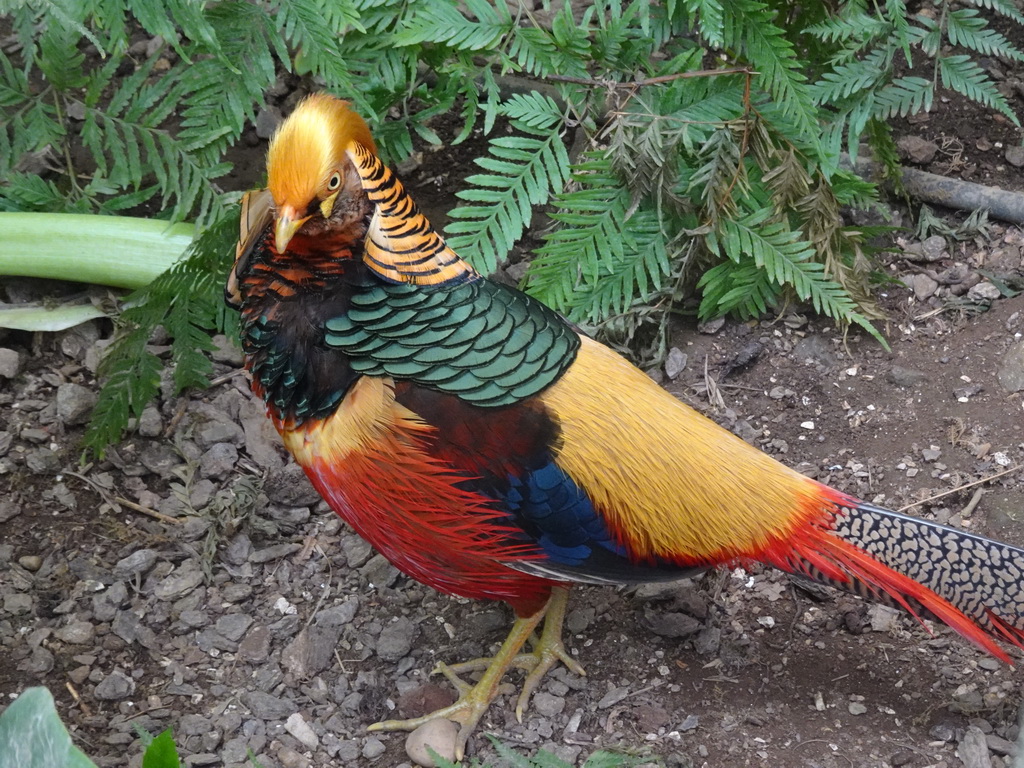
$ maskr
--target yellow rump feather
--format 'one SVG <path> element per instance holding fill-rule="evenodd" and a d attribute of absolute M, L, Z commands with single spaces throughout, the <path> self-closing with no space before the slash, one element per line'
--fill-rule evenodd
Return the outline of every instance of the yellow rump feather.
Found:
<path fill-rule="evenodd" d="M 825 515 L 825 504 L 816 504 L 817 483 L 775 461 L 686 406 L 613 351 L 585 337 L 576 360 L 562 378 L 539 396 L 560 420 L 562 439 L 556 462 L 588 493 L 615 533 L 641 558 L 685 556 L 695 561 L 726 559 L 758 552 L 807 524 L 807 517 L 816 510 Z"/>

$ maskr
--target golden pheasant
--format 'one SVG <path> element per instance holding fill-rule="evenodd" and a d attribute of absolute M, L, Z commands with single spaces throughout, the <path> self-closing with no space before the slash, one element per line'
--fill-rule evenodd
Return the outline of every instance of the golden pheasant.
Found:
<path fill-rule="evenodd" d="M 513 288 L 485 279 L 447 247 L 379 157 L 366 124 L 342 101 L 320 94 L 303 101 L 273 137 L 267 160 L 268 189 L 248 196 L 244 204 L 241 236 L 227 290 L 228 302 L 241 310 L 245 366 L 286 446 L 333 509 L 402 572 L 445 593 L 508 602 L 519 618 L 495 657 L 442 669 L 461 690 L 460 701 L 425 718 L 378 723 L 376 729 L 411 729 L 436 716 L 460 722 L 459 755 L 510 665 L 529 668 L 517 705 L 519 715 L 544 674 L 559 661 L 582 673 L 559 639 L 570 584 L 618 584 L 674 579 L 723 564 L 757 561 L 940 619 L 988 652 L 1007 661 L 996 639 L 1024 648 L 1024 550 L 867 504 L 792 471 L 679 402 L 619 355 L 580 333 L 552 310 Z M 482 679 L 470 688 L 455 673 L 484 668 Z M 543 633 L 530 640 L 543 618 Z"/>

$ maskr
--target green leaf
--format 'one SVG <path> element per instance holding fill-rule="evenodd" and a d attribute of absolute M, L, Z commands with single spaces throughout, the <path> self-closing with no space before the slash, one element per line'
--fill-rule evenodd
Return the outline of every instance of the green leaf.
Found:
<path fill-rule="evenodd" d="M 180 761 L 171 729 L 167 729 L 156 736 L 147 747 L 143 755 L 142 768 L 180 768 Z"/>
<path fill-rule="evenodd" d="M 529 224 L 534 207 L 547 203 L 551 196 L 561 190 L 568 176 L 570 163 L 559 133 L 555 130 L 546 135 L 522 121 L 513 121 L 513 126 L 524 134 L 498 137 L 491 139 L 488 155 L 475 160 L 476 164 L 489 173 L 472 175 L 465 180 L 470 186 L 456 195 L 470 204 L 453 209 L 449 214 L 452 220 L 446 228 L 450 246 L 483 272 L 492 271 L 507 255 Z"/>
<path fill-rule="evenodd" d="M 40 687 L 28 688 L 8 706 L 0 717 L 0 768 L 97 768 L 80 750 L 72 744 L 70 736 L 55 708 L 53 697 L 47 689 Z"/>

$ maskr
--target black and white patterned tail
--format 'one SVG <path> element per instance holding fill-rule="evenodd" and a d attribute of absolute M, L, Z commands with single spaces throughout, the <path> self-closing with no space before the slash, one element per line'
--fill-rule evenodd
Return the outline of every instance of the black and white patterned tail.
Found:
<path fill-rule="evenodd" d="M 891 605 L 901 606 L 916 614 L 938 618 L 994 655 L 1008 661 L 1009 657 L 993 642 L 992 637 L 1024 649 L 1024 550 L 970 533 L 905 515 L 869 504 L 848 499 L 840 505 L 832 534 L 894 571 L 924 587 L 924 591 L 899 587 L 895 590 L 870 568 L 865 575 L 854 572 L 846 582 L 823 573 L 809 562 L 804 572 L 815 579 Z"/>

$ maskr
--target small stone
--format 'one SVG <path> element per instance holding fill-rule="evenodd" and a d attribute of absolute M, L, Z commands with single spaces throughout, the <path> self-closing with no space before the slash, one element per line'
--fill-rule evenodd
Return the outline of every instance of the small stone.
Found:
<path fill-rule="evenodd" d="M 688 358 L 686 354 L 676 347 L 670 349 L 665 362 L 665 372 L 669 379 L 675 380 L 682 372 L 686 367 Z"/>
<path fill-rule="evenodd" d="M 1011 347 L 1004 357 L 997 372 L 998 381 L 1003 388 L 1012 393 L 1024 391 L 1024 341 L 1019 341 Z"/>
<path fill-rule="evenodd" d="M 872 631 L 889 633 L 895 630 L 899 626 L 900 612 L 890 607 L 878 604 L 871 604 L 868 608 L 868 614 L 871 625 Z"/>
<path fill-rule="evenodd" d="M 255 664 L 265 662 L 269 655 L 271 634 L 265 626 L 256 626 L 241 639 L 237 653 L 239 660 Z"/>
<path fill-rule="evenodd" d="M 968 299 L 981 302 L 990 302 L 999 299 L 1002 295 L 1001 291 L 992 283 L 987 281 L 983 281 L 971 287 L 967 294 Z"/>
<path fill-rule="evenodd" d="M 5 613 L 16 616 L 32 612 L 33 608 L 33 600 L 30 595 L 22 593 L 9 593 L 4 595 L 3 600 L 3 609 Z"/>
<path fill-rule="evenodd" d="M 952 725 L 945 723 L 938 723 L 929 730 L 929 736 L 933 739 L 943 742 L 951 742 L 955 737 L 955 731 Z"/>
<path fill-rule="evenodd" d="M 405 752 L 413 762 L 424 768 L 436 768 L 437 764 L 429 752 L 428 748 L 433 750 L 440 758 L 453 762 L 455 758 L 455 753 L 459 728 L 457 724 L 449 720 L 443 719 L 435 719 L 427 722 L 420 726 L 410 733 L 405 742 Z"/>
<path fill-rule="evenodd" d="M 721 644 L 721 629 L 717 627 L 709 626 L 701 630 L 697 635 L 694 641 L 694 649 L 700 655 L 705 656 L 712 655 L 718 652 Z"/>
<path fill-rule="evenodd" d="M 78 384 L 68 382 L 62 384 L 57 388 L 56 399 L 57 418 L 65 425 L 76 425 L 85 423 L 88 419 L 97 400 L 97 394 L 91 390 Z"/>
<path fill-rule="evenodd" d="M 697 329 L 699 333 L 710 335 L 716 334 L 724 327 L 725 321 L 725 317 L 719 317 L 719 318 L 698 324 Z"/>
<path fill-rule="evenodd" d="M 151 405 L 145 408 L 138 420 L 137 429 L 139 436 L 154 438 L 160 436 L 163 430 L 163 422 L 159 410 L 155 407 Z"/>
<path fill-rule="evenodd" d="M 990 752 L 997 755 L 1005 756 L 1016 757 L 1018 753 L 1017 745 L 993 733 L 986 733 L 985 736 L 987 746 Z"/>
<path fill-rule="evenodd" d="M 1004 155 L 1005 158 L 1008 163 L 1016 167 L 1024 167 L 1024 147 L 1017 145 L 1013 145 L 1006 148 Z"/>
<path fill-rule="evenodd" d="M 156 564 L 158 557 L 157 551 L 152 549 L 140 549 L 120 560 L 116 563 L 113 569 L 114 578 L 120 581 L 129 579 L 147 572 Z"/>
<path fill-rule="evenodd" d="M 222 479 L 228 475 L 233 469 L 238 460 L 238 450 L 230 443 L 220 443 L 213 446 L 200 456 L 199 467 L 199 472 L 202 477 Z"/>
<path fill-rule="evenodd" d="M 629 694 L 629 687 L 619 687 L 609 690 L 597 704 L 598 709 L 606 709 L 623 700 Z"/>
<path fill-rule="evenodd" d="M 279 469 L 270 471 L 263 486 L 263 491 L 271 502 L 287 507 L 308 507 L 317 504 L 320 500 L 320 495 L 312 485 L 302 468 L 296 464 L 290 463 Z"/>
<path fill-rule="evenodd" d="M 42 557 L 38 555 L 26 555 L 19 558 L 18 561 L 19 565 L 30 572 L 36 572 L 41 568 L 43 561 Z"/>
<path fill-rule="evenodd" d="M 542 691 L 534 695 L 530 703 L 531 708 L 539 714 L 545 717 L 552 717 L 561 713 L 565 706 L 565 698 Z"/>
<path fill-rule="evenodd" d="M 947 256 L 946 247 L 947 245 L 944 237 L 938 235 L 934 235 L 921 242 L 921 251 L 924 261 L 931 262 L 939 261 Z"/>
<path fill-rule="evenodd" d="M 116 670 L 105 677 L 97 685 L 94 692 L 94 696 L 100 700 L 117 700 L 125 698 L 131 694 L 135 688 L 135 683 L 123 673 L 119 670 Z"/>
<path fill-rule="evenodd" d="M 22 507 L 9 499 L 0 500 L 0 523 L 6 522 L 21 514 L 22 512 Z"/>
<path fill-rule="evenodd" d="M 87 621 L 75 621 L 55 631 L 56 638 L 66 643 L 78 645 L 89 643 L 94 639 L 95 631 L 94 625 Z"/>
<path fill-rule="evenodd" d="M 898 387 L 905 388 L 916 388 L 928 381 L 929 376 L 925 372 L 897 365 L 893 365 L 892 367 L 885 375 L 886 380 Z"/>
<path fill-rule="evenodd" d="M 383 661 L 396 661 L 406 656 L 411 651 L 412 645 L 419 633 L 418 627 L 407 617 L 399 617 L 397 620 L 387 625 L 381 633 L 377 643 L 377 654 Z"/>
<path fill-rule="evenodd" d="M 938 144 L 915 135 L 901 137 L 898 141 L 897 145 L 902 155 L 911 162 L 920 165 L 925 165 L 932 162 L 939 150 Z"/>
<path fill-rule="evenodd" d="M 386 747 L 380 739 L 371 736 L 365 742 L 361 752 L 362 756 L 368 759 L 376 759 L 385 753 Z"/>
<path fill-rule="evenodd" d="M 696 729 L 699 725 L 699 715 L 689 714 L 684 720 L 676 729 L 678 731 L 682 733 L 688 732 Z"/>
<path fill-rule="evenodd" d="M 255 125 L 256 135 L 261 139 L 270 139 L 282 121 L 281 111 L 276 107 L 272 106 L 268 106 L 261 109 L 257 114 Z"/>
<path fill-rule="evenodd" d="M 204 577 L 201 569 L 195 560 L 190 559 L 183 562 L 171 573 L 156 584 L 153 589 L 153 595 L 159 599 L 166 600 L 183 596 L 202 583 Z"/>
<path fill-rule="evenodd" d="M 223 334 L 215 334 L 211 340 L 214 346 L 211 356 L 214 361 L 237 367 L 239 367 L 243 364 L 244 358 L 242 351 L 237 341 L 229 338 Z"/>
<path fill-rule="evenodd" d="M 298 707 L 293 700 L 278 697 L 262 691 L 244 691 L 239 697 L 240 701 L 258 718 L 265 720 L 279 720 L 285 718 L 298 711 Z"/>
<path fill-rule="evenodd" d="M 283 746 L 277 752 L 277 757 L 280 762 L 282 768 L 307 768 L 310 764 L 308 759 L 300 753 L 293 749 Z M 256 763 L 263 766 L 263 761 Z"/>
<path fill-rule="evenodd" d="M 241 639 L 243 635 L 253 623 L 253 619 L 249 616 L 241 613 L 234 613 L 223 616 L 216 621 L 214 627 L 217 632 L 228 640 L 237 641 Z"/>
<path fill-rule="evenodd" d="M 914 274 L 905 279 L 913 291 L 915 296 L 918 301 L 924 301 L 933 296 L 936 292 L 938 288 L 938 282 L 929 276 L 924 274 Z"/>
<path fill-rule="evenodd" d="M 848 706 L 848 710 L 850 714 L 856 716 L 865 714 L 868 711 L 866 706 L 860 702 L 850 702 Z"/>
<path fill-rule="evenodd" d="M 970 726 L 957 747 L 957 754 L 960 758 L 965 768 L 992 768 L 992 763 L 985 735 L 978 727 Z"/>
<path fill-rule="evenodd" d="M 18 375 L 20 371 L 20 357 L 16 351 L 8 348 L 0 348 L 0 378 L 11 379 Z"/>
<path fill-rule="evenodd" d="M 310 750 L 314 750 L 318 748 L 320 742 L 319 738 L 300 713 L 296 712 L 289 716 L 285 722 L 285 729 L 294 737 Z"/>
<path fill-rule="evenodd" d="M 677 638 L 683 638 L 697 633 L 702 627 L 702 623 L 693 617 L 683 613 L 649 613 L 645 618 L 651 632 L 662 637 Z"/>

